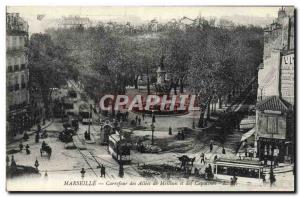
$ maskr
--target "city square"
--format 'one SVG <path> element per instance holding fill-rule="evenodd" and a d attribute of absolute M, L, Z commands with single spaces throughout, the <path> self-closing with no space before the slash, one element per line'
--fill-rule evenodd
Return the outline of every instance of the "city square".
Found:
<path fill-rule="evenodd" d="M 295 127 L 294 44 L 294 7 L 266 7 L 264 11 L 273 15 L 259 23 L 238 23 L 228 19 L 202 16 L 196 8 L 190 8 L 191 13 L 195 9 L 195 16 L 179 15 L 174 19 L 166 18 L 136 19 L 134 15 L 105 19 L 101 15 L 51 16 L 47 14 L 28 14 L 46 12 L 44 7 L 35 7 L 29 12 L 25 8 L 12 6 L 7 8 L 6 19 L 7 108 L 6 131 L 6 162 L 7 190 L 12 191 L 248 191 L 295 191 Z M 99 6 L 97 12 L 105 9 Z"/>

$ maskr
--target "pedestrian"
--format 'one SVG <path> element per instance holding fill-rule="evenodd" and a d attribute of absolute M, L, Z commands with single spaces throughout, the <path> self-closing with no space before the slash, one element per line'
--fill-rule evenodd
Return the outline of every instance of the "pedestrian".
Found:
<path fill-rule="evenodd" d="M 222 154 L 226 154 L 225 148 L 223 146 L 222 150 Z"/>
<path fill-rule="evenodd" d="M 42 143 L 42 149 L 44 150 L 45 149 L 47 144 L 46 143 L 44 140 Z"/>
<path fill-rule="evenodd" d="M 11 171 L 11 176 L 14 176 L 17 171 L 17 165 L 15 159 L 14 161 L 14 157 L 12 154 L 11 161 L 10 169 Z"/>
<path fill-rule="evenodd" d="M 6 166 L 10 166 L 9 165 L 10 160 L 8 154 L 6 157 Z"/>
<path fill-rule="evenodd" d="M 236 185 L 237 182 L 237 178 L 234 174 L 232 181 L 233 179 L 233 185 Z"/>
<path fill-rule="evenodd" d="M 185 138 L 184 132 L 182 130 L 181 135 L 181 140 L 184 140 Z"/>
<path fill-rule="evenodd" d="M 202 164 L 202 161 L 205 165 L 205 159 L 204 161 L 205 155 L 204 153 L 201 153 L 200 157 L 201 159 L 200 163 Z"/>
<path fill-rule="evenodd" d="M 214 157 L 214 161 L 215 161 L 219 158 L 218 157 L 216 154 Z"/>
<path fill-rule="evenodd" d="M 152 123 L 153 123 L 157 122 L 155 120 L 155 116 L 153 112 L 152 119 Z"/>
<path fill-rule="evenodd" d="M 142 118 L 144 121 L 145 117 L 145 113 L 142 113 Z"/>
<path fill-rule="evenodd" d="M 81 177 L 84 178 L 85 172 L 86 172 L 83 167 L 80 172 L 81 173 Z"/>
<path fill-rule="evenodd" d="M 138 117 L 138 122 L 140 126 L 141 124 L 141 119 L 142 118 Z"/>
<path fill-rule="evenodd" d="M 28 144 L 27 144 L 25 148 L 26 150 L 26 154 L 29 155 L 30 153 L 29 147 L 30 148 Z"/>
<path fill-rule="evenodd" d="M 172 129 L 170 125 L 169 130 L 169 135 L 172 135 Z"/>
<path fill-rule="evenodd" d="M 102 163 L 101 170 L 101 177 L 102 177 L 106 178 L 105 177 L 106 172 L 105 174 L 105 168 L 103 164 Z"/>
<path fill-rule="evenodd" d="M 22 152 L 24 146 L 23 145 L 21 141 L 19 145 L 20 152 Z"/>
<path fill-rule="evenodd" d="M 124 177 L 124 171 L 123 164 L 122 161 L 119 165 L 119 177 L 122 178 Z"/>
<path fill-rule="evenodd" d="M 213 148 L 213 144 L 214 143 L 210 142 L 210 152 L 212 152 Z"/>
<path fill-rule="evenodd" d="M 136 116 L 135 118 L 136 124 L 138 121 L 138 116 Z"/>
<path fill-rule="evenodd" d="M 40 135 L 39 137 L 39 132 L 37 132 L 35 136 L 35 142 L 38 143 L 39 143 Z"/>

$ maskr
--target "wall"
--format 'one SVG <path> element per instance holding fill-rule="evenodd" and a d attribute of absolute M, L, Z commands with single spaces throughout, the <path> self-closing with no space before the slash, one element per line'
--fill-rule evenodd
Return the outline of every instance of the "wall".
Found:
<path fill-rule="evenodd" d="M 282 56 L 281 62 L 281 66 L 280 73 L 281 77 L 280 86 L 280 90 L 282 98 L 291 104 L 294 105 L 294 77 L 295 73 L 294 72 L 294 52 L 290 53 L 292 54 L 287 54 Z"/>
<path fill-rule="evenodd" d="M 262 95 L 262 99 L 264 99 L 269 96 L 279 96 L 279 75 L 280 55 L 280 51 L 276 50 L 273 50 L 269 58 L 265 59 L 264 60 L 264 67 L 258 71 L 258 89 L 257 96 L 258 100 L 261 100 L 261 93 Z"/>
<path fill-rule="evenodd" d="M 286 115 L 280 114 L 267 114 L 262 112 L 258 112 L 257 114 L 258 116 L 257 121 L 257 125 L 256 129 L 258 137 L 271 138 L 282 139 L 286 139 Z M 273 128 L 273 132 L 272 130 Z"/>

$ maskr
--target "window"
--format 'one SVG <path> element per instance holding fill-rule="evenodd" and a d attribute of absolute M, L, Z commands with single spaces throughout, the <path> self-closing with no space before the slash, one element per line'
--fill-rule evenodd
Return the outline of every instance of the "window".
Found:
<path fill-rule="evenodd" d="M 24 45 L 24 37 L 20 36 L 19 39 L 19 45 L 21 49 Z"/>
<path fill-rule="evenodd" d="M 13 72 L 13 67 L 12 66 L 8 66 L 7 72 L 8 71 L 9 72 Z"/>
<path fill-rule="evenodd" d="M 12 48 L 17 48 L 17 36 L 12 36 Z"/>
<path fill-rule="evenodd" d="M 18 91 L 19 89 L 19 84 L 15 84 L 15 91 Z"/>
<path fill-rule="evenodd" d="M 7 87 L 10 93 L 11 92 L 15 89 L 13 87 L 12 78 L 10 77 L 8 77 L 7 82 Z"/>
<path fill-rule="evenodd" d="M 14 65 L 14 71 L 18 71 L 19 69 L 19 65 L 15 64 L 17 65 Z"/>
<path fill-rule="evenodd" d="M 268 133 L 278 133 L 277 122 L 277 117 L 268 117 L 268 130 L 267 128 Z"/>

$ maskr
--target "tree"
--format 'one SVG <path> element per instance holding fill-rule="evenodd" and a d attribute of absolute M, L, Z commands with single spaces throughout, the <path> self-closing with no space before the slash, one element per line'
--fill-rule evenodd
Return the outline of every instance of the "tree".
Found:
<path fill-rule="evenodd" d="M 174 90 L 174 91 L 176 95 L 176 90 L 179 83 L 180 89 L 180 93 L 183 93 L 184 85 L 184 81 L 186 80 L 188 72 L 188 66 L 190 62 L 191 58 L 190 42 L 188 33 L 186 33 L 178 29 L 173 29 L 171 30 L 166 32 L 163 38 L 163 42 L 165 42 L 166 48 L 165 52 L 166 58 L 166 63 L 168 70 L 168 72 L 172 74 L 172 80 L 171 89 L 173 86 Z"/>
<path fill-rule="evenodd" d="M 31 87 L 36 87 L 40 88 L 43 99 L 47 113 L 49 110 L 49 100 L 51 93 L 51 89 L 66 84 L 67 80 L 72 79 L 76 79 L 78 75 L 78 71 L 73 68 L 73 59 L 66 56 L 66 51 L 59 46 L 55 45 L 52 41 L 50 36 L 46 34 L 33 34 L 30 39 L 29 46 L 29 53 L 28 57 L 29 61 L 30 83 Z"/>

